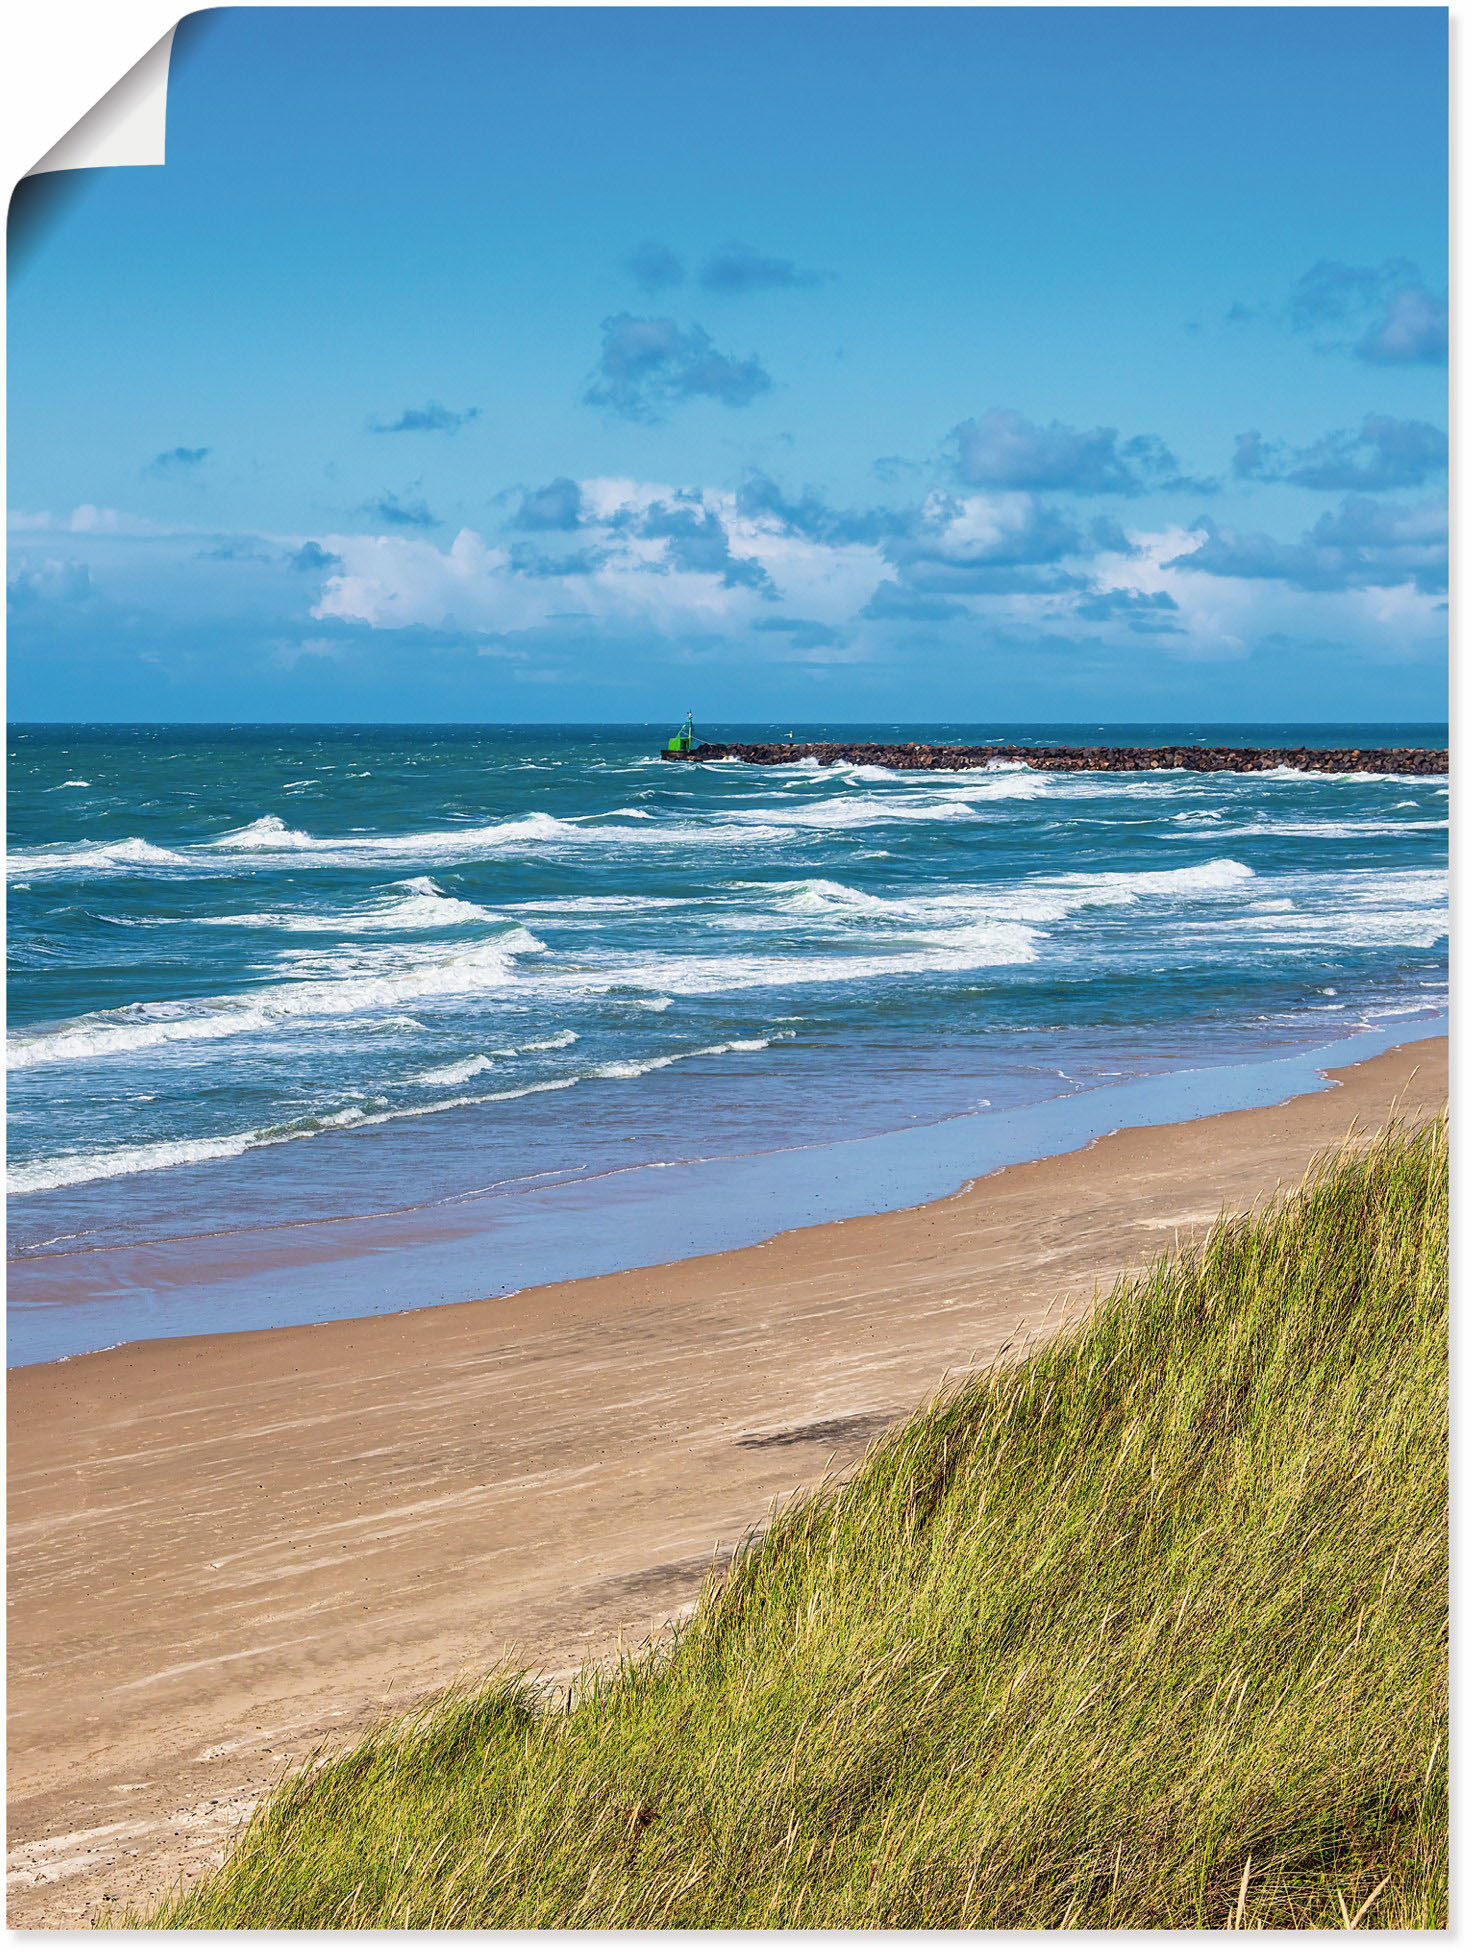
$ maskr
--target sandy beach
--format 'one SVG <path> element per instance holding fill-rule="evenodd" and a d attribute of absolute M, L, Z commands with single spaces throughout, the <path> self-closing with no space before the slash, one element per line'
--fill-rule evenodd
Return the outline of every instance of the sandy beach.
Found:
<path fill-rule="evenodd" d="M 107 1899 L 145 1899 L 207 1862 L 287 1763 L 460 1675 L 477 1675 L 509 1655 L 552 1675 L 655 1631 L 692 1601 L 704 1573 L 778 1498 L 852 1463 L 870 1439 L 951 1375 L 990 1360 L 1017 1332 L 1042 1332 L 1126 1269 L 1299 1178 L 1316 1152 L 1350 1132 L 1438 1108 L 1446 1096 L 1446 1042 L 1426 1038 L 1335 1074 L 1339 1087 L 1273 1107 L 1109 1136 L 1078 1152 L 1009 1168 L 923 1207 L 810 1228 L 730 1253 L 372 1320 L 142 1343 L 10 1374 L 10 1923 L 18 1928 L 82 1926 Z"/>

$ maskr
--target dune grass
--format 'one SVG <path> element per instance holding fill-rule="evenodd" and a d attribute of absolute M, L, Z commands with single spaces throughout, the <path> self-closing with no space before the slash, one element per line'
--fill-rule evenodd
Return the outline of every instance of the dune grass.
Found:
<path fill-rule="evenodd" d="M 1326 1159 L 1299 1192 L 1121 1286 L 1077 1327 L 950 1390 L 876 1445 L 851 1480 L 782 1509 L 670 1643 L 587 1680 L 570 1706 L 547 1711 L 515 1677 L 454 1695 L 282 1784 L 219 1870 L 132 1924 L 159 1927 L 1440 1927 L 1446 1923 L 1446 1133 L 1436 1122 Z"/>

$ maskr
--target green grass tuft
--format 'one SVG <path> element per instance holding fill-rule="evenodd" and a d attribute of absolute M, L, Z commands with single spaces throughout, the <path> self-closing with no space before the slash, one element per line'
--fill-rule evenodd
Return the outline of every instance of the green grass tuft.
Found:
<path fill-rule="evenodd" d="M 877 1444 L 849 1482 L 783 1508 L 669 1644 L 586 1681 L 572 1707 L 545 1712 L 517 1679 L 454 1695 L 282 1784 L 220 1869 L 132 1925 L 181 1928 L 710 1927 L 1440 1927 L 1446 1924 L 1446 1133 L 1440 1122 L 1329 1158 L 1294 1195 L 1122 1285 L 1077 1328 L 948 1392 Z"/>

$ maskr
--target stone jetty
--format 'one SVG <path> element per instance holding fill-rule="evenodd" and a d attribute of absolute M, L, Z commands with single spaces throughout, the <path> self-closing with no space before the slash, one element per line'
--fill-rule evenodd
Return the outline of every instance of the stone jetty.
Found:
<path fill-rule="evenodd" d="M 954 771 L 978 769 L 997 763 L 1020 763 L 1035 769 L 1058 772 L 1135 772 L 1179 769 L 1207 772 L 1264 772 L 1284 768 L 1300 772 L 1444 775 L 1449 771 L 1447 749 L 1411 748 L 1348 749 L 1170 746 L 1152 748 L 973 746 L 905 744 L 812 744 L 783 741 L 775 744 L 703 743 L 684 751 L 664 749 L 660 757 L 675 762 L 705 762 L 729 758 L 764 766 L 792 765 L 811 758 L 820 765 L 861 764 L 903 771 Z"/>

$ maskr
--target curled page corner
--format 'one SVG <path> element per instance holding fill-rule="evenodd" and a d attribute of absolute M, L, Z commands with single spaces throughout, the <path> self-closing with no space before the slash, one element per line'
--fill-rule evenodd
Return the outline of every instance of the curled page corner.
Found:
<path fill-rule="evenodd" d="M 58 171 L 114 166 L 162 165 L 165 161 L 168 84 L 175 28 L 171 28 L 28 172 L 28 178 Z"/>

